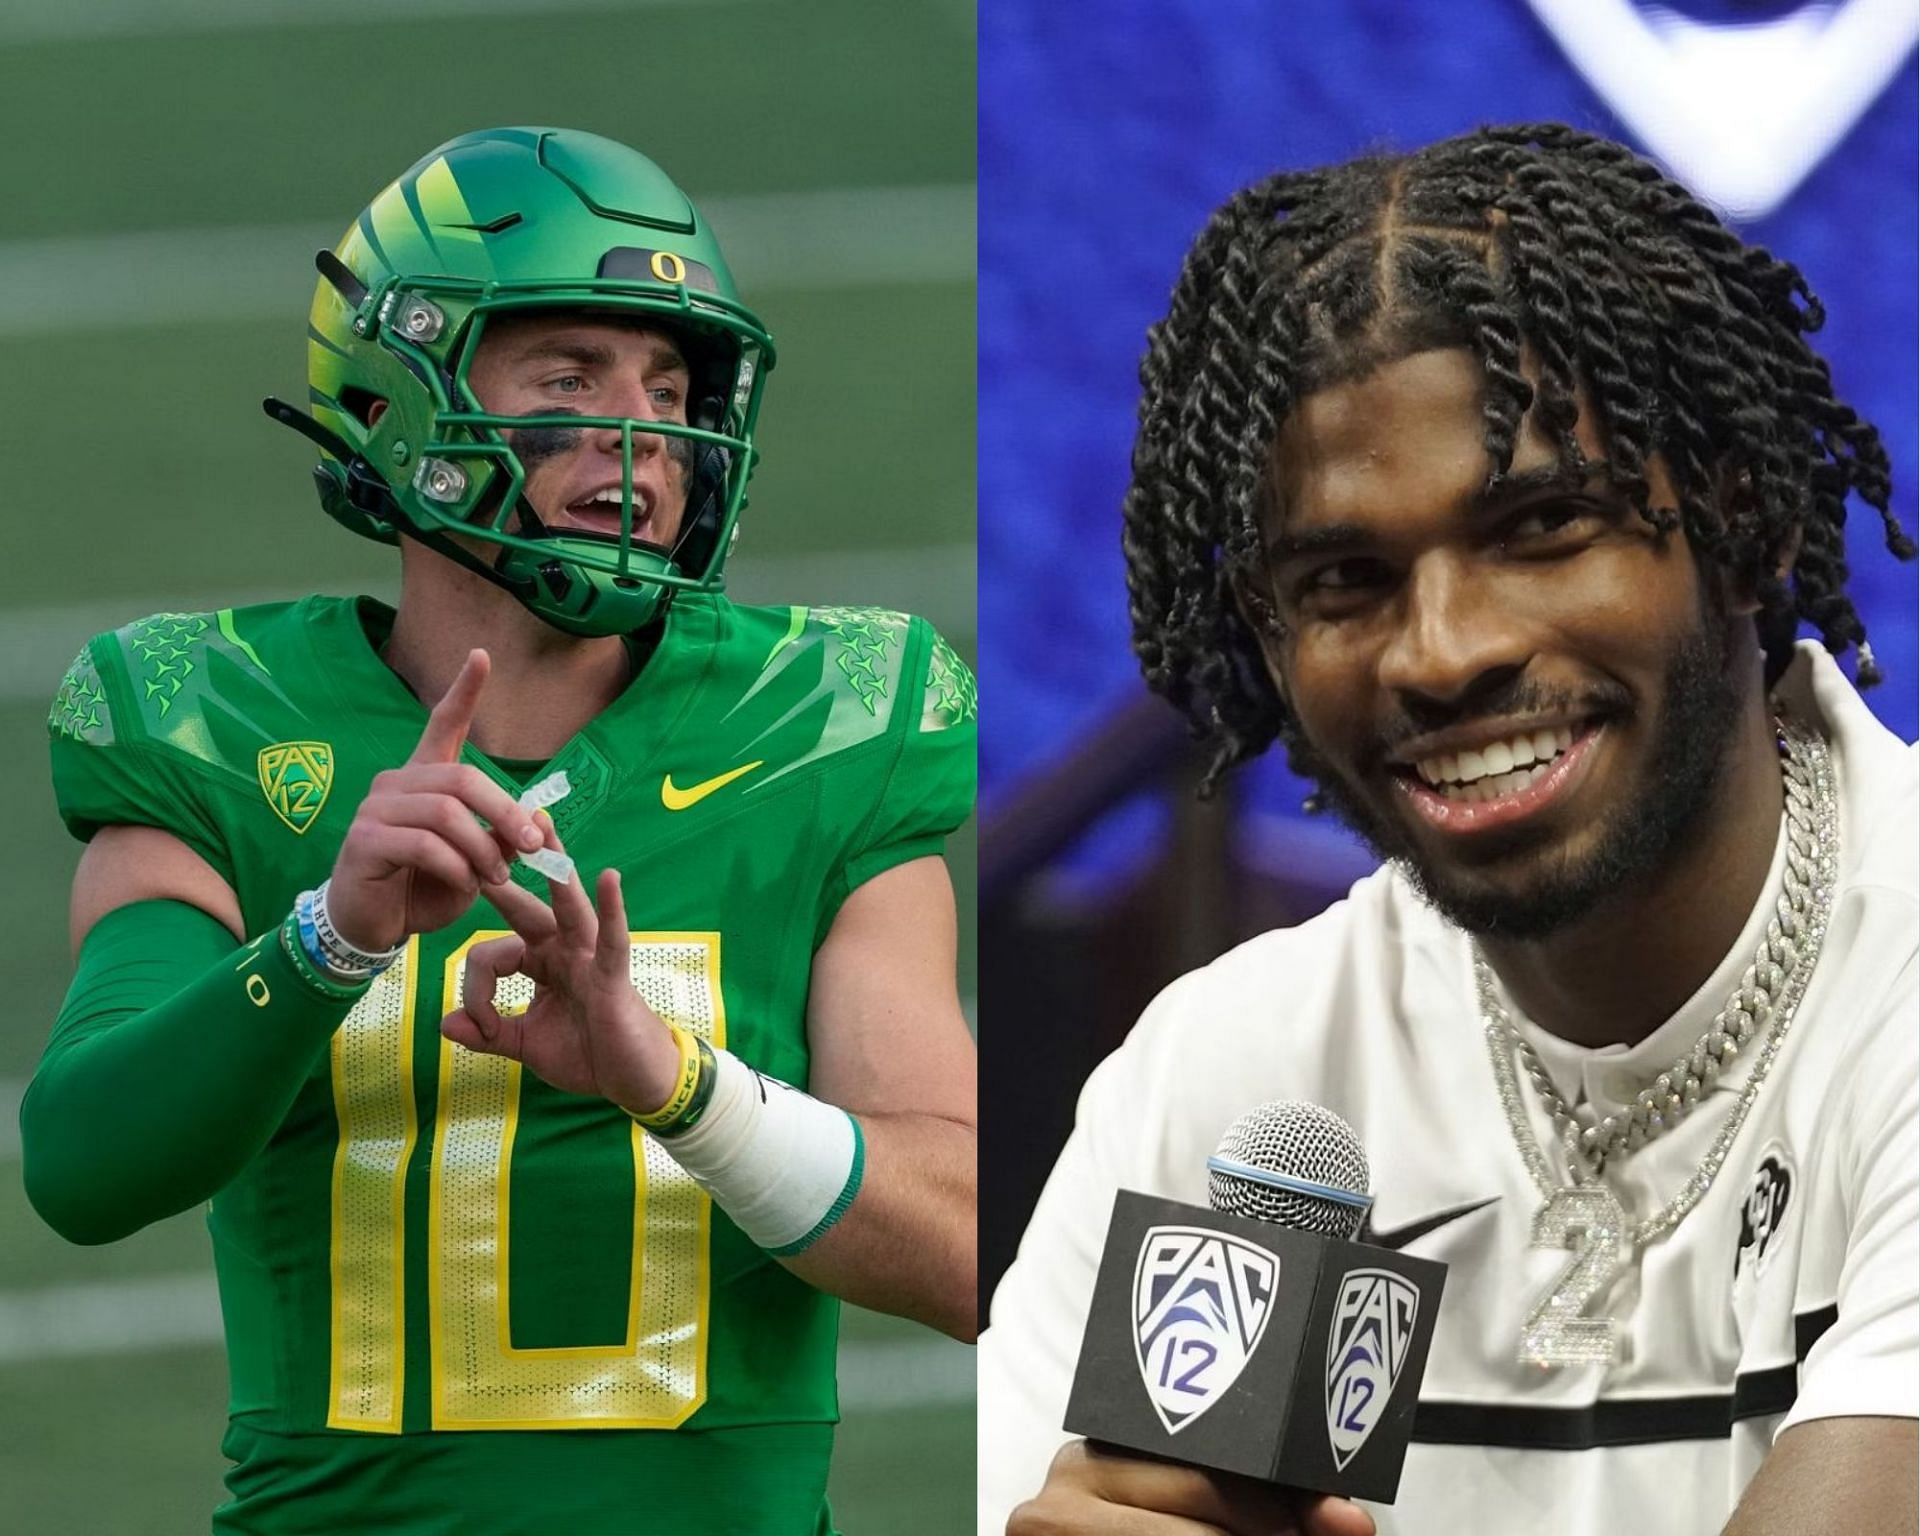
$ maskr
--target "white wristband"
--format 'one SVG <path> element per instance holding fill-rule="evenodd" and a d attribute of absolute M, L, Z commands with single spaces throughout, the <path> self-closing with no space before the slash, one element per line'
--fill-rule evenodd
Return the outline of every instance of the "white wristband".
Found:
<path fill-rule="evenodd" d="M 711 1099 L 695 1125 L 679 1134 L 659 1136 L 659 1144 L 759 1247 L 781 1258 L 804 1251 L 839 1220 L 858 1192 L 864 1171 L 864 1139 L 853 1116 L 782 1082 L 761 1075 L 726 1050 L 714 1048 L 716 1083 Z"/>
<path fill-rule="evenodd" d="M 365 980 L 378 975 L 397 960 L 406 948 L 406 938 L 390 949 L 377 952 L 362 950 L 339 933 L 332 921 L 329 908 L 330 877 L 311 892 L 302 892 L 296 901 L 296 921 L 307 956 L 331 976 L 351 982 Z"/>

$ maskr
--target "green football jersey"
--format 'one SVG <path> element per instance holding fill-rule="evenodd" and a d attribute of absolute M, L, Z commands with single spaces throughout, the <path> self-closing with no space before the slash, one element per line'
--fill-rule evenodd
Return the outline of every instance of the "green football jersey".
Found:
<path fill-rule="evenodd" d="M 219 1530 L 280 1533 L 377 1529 L 411 1533 L 814 1532 L 830 1529 L 823 1496 L 835 1403 L 836 1301 L 796 1279 L 744 1237 L 646 1133 L 610 1104 L 553 1090 L 515 1064 L 444 1042 L 436 1022 L 457 1005 L 466 949 L 507 927 L 484 899 L 448 930 L 418 936 L 350 1013 L 267 1148 L 209 1209 L 231 1368 L 230 1502 L 215 1519 Z M 975 770 L 973 680 L 925 621 L 871 608 L 753 608 L 682 594 L 638 680 L 539 771 L 565 771 L 571 790 L 550 812 L 585 881 L 617 866 L 627 895 L 635 986 L 659 1013 L 788 1083 L 809 1082 L 805 1013 L 812 957 L 849 891 L 890 866 L 935 852 L 970 810 Z M 251 935 L 278 925 L 299 892 L 322 881 L 373 775 L 409 757 L 427 712 L 376 654 L 393 615 L 372 601 L 317 597 L 293 604 L 152 617 L 89 642 L 64 681 L 50 719 L 60 814 L 78 837 L 117 822 L 164 827 L 199 852 L 236 891 Z M 464 757 L 517 793 L 523 786 L 469 746 Z M 544 896 L 545 880 L 516 863 L 516 878 Z"/>

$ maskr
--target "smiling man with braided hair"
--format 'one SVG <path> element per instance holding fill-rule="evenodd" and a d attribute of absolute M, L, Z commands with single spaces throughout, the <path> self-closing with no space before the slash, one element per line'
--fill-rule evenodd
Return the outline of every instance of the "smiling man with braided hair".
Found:
<path fill-rule="evenodd" d="M 1149 684 L 1186 713 L 1212 751 L 1212 781 L 1276 741 L 1388 864 L 1303 928 L 1265 935 L 1169 988 L 1085 1090 L 1077 1126 L 997 1299 L 982 1358 L 982 1528 L 1015 1532 L 1229 1530 L 1461 1532 L 1913 1530 L 1920 1373 L 1916 1164 L 1916 757 L 1872 718 L 1835 658 L 1876 681 L 1864 624 L 1847 595 L 1843 524 L 1852 501 L 1874 510 L 1895 557 L 1915 552 L 1890 512 L 1888 456 L 1807 342 L 1824 315 L 1796 268 L 1744 243 L 1686 190 L 1620 146 L 1556 125 L 1488 129 L 1415 152 L 1276 176 L 1230 199 L 1199 237 L 1148 349 L 1125 532 L 1135 647 Z M 1203 1203 L 1206 1153 L 1244 1109 L 1278 1097 L 1319 1101 L 1351 1120 L 1373 1159 L 1378 1237 L 1451 1266 L 1398 1503 L 1390 1510 L 1287 1497 L 1072 1445 L 1052 1454 L 1112 1191 L 1125 1187 Z"/>

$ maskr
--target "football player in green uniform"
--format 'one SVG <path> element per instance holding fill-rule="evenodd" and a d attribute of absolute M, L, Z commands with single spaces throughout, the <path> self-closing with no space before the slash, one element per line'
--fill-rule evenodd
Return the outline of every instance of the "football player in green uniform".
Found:
<path fill-rule="evenodd" d="M 51 719 L 55 788 L 66 825 L 87 842 L 72 896 L 78 971 L 22 1111 L 26 1184 L 37 1209 L 70 1239 L 101 1243 L 208 1199 L 231 1365 L 230 1500 L 213 1518 L 219 1532 L 823 1533 L 839 1296 L 971 1336 L 974 1312 L 974 1056 L 954 990 L 955 909 L 939 849 L 972 801 L 974 690 L 967 668 L 922 620 L 873 609 L 736 607 L 719 590 L 754 455 L 754 424 L 774 350 L 691 203 L 640 154 L 581 132 L 510 128 L 457 138 L 403 174 L 326 254 L 310 326 L 310 412 L 268 403 L 324 449 L 315 477 L 334 517 L 402 549 L 399 607 L 341 598 L 149 618 L 89 642 L 60 688 Z"/>

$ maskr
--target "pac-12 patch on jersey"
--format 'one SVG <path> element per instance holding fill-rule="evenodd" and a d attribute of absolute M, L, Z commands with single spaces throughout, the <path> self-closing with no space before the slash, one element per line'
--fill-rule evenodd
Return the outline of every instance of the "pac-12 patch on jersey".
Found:
<path fill-rule="evenodd" d="M 333 749 L 328 743 L 313 741 L 279 742 L 259 749 L 256 769 L 261 787 L 273 811 L 296 833 L 304 833 L 326 802 L 333 778 Z"/>
<path fill-rule="evenodd" d="M 1409 1279 L 1390 1271 L 1369 1268 L 1350 1271 L 1344 1277 L 1329 1336 L 1326 1378 L 1327 1427 L 1336 1467 L 1343 1470 L 1364 1445 L 1390 1399 L 1403 1369 L 1418 1313 L 1420 1291 Z"/>
<path fill-rule="evenodd" d="M 1215 1404 L 1240 1375 L 1265 1331 L 1281 1265 L 1278 1256 L 1244 1239 L 1198 1227 L 1156 1226 L 1146 1232 L 1137 1261 L 1133 1290 L 1136 1356 L 1150 1401 L 1169 1434 L 1178 1432 Z"/>

